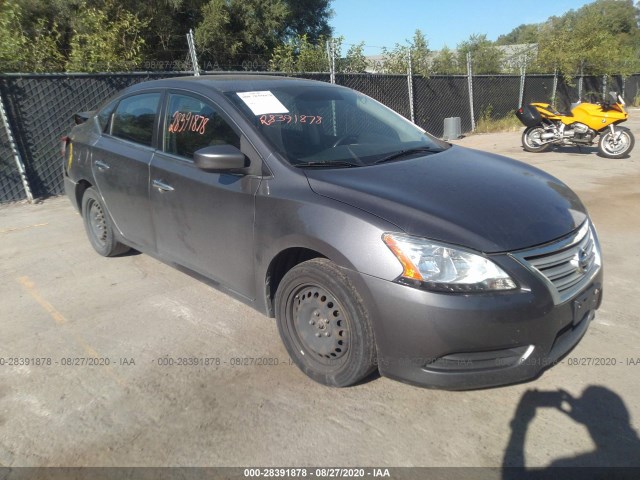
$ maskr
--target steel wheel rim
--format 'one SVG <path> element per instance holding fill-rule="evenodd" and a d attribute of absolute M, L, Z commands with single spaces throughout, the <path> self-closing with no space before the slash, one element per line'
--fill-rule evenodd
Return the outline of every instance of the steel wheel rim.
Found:
<path fill-rule="evenodd" d="M 540 148 L 543 144 L 540 137 L 544 130 L 540 128 L 535 129 L 530 131 L 525 137 L 525 141 L 529 147 L 534 148 Z M 537 143 L 536 141 L 537 138 Z"/>
<path fill-rule="evenodd" d="M 626 151 L 630 143 L 630 139 L 626 132 L 622 132 L 616 141 L 611 133 L 606 134 L 603 140 L 603 147 L 608 153 L 613 154 L 618 154 L 622 153 Z"/>
<path fill-rule="evenodd" d="M 107 236 L 107 227 L 104 212 L 100 204 L 96 201 L 92 200 L 89 206 L 88 215 L 88 221 L 91 232 L 95 240 L 102 246 L 106 244 Z"/>
<path fill-rule="evenodd" d="M 349 322 L 344 308 L 330 292 L 323 288 L 316 285 L 303 285 L 296 289 L 289 298 L 288 306 L 289 322 L 293 332 L 293 338 L 297 348 L 303 355 L 308 354 L 309 359 L 325 366 L 340 364 L 347 358 L 349 351 Z"/>

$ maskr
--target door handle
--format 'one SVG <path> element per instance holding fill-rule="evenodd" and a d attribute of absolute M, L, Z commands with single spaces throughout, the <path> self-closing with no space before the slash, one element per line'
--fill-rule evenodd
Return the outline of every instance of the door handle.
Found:
<path fill-rule="evenodd" d="M 158 189 L 160 192 L 167 191 L 165 192 L 170 192 L 176 190 L 171 186 L 159 180 L 153 180 L 152 184 L 154 188 Z"/>
<path fill-rule="evenodd" d="M 101 171 L 105 171 L 111 168 L 110 167 L 107 163 L 106 163 L 100 160 L 96 160 L 95 162 L 95 166 Z"/>

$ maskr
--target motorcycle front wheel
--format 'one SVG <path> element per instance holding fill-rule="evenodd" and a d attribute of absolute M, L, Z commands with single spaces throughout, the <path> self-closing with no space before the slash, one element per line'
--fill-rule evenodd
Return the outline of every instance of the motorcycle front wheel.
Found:
<path fill-rule="evenodd" d="M 543 143 L 541 136 L 545 131 L 542 127 L 538 125 L 538 126 L 529 127 L 525 129 L 522 135 L 522 145 L 525 150 L 531 152 L 537 153 L 547 151 L 552 148 L 552 143 Z"/>
<path fill-rule="evenodd" d="M 607 158 L 619 159 L 628 155 L 634 147 L 635 141 L 633 134 L 629 129 L 622 127 L 617 127 L 614 134 L 609 130 L 601 135 L 598 148 L 601 155 Z"/>

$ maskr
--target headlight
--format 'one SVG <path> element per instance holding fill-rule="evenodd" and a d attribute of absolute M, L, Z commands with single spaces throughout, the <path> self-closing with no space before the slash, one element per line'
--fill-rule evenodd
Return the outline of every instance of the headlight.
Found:
<path fill-rule="evenodd" d="M 423 287 L 434 290 L 450 292 L 478 292 L 515 289 L 516 285 L 509 275 L 491 260 L 479 255 L 424 239 L 402 234 L 385 233 L 382 238 L 385 243 L 399 260 L 404 269 L 400 280 L 409 285 Z"/>

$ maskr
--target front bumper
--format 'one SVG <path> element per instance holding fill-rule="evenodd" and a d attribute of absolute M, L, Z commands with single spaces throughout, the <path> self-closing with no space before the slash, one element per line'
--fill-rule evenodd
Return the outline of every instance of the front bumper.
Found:
<path fill-rule="evenodd" d="M 555 304 L 547 286 L 537 278 L 524 274 L 518 280 L 525 288 L 516 292 L 464 295 L 429 292 L 369 276 L 351 272 L 352 281 L 363 295 L 373 323 L 378 353 L 378 367 L 381 374 L 402 381 L 423 386 L 455 390 L 481 388 L 522 382 L 536 377 L 545 369 L 553 365 L 580 341 L 601 302 L 603 273 L 601 267 L 589 283 L 570 299 L 561 304 Z"/>

